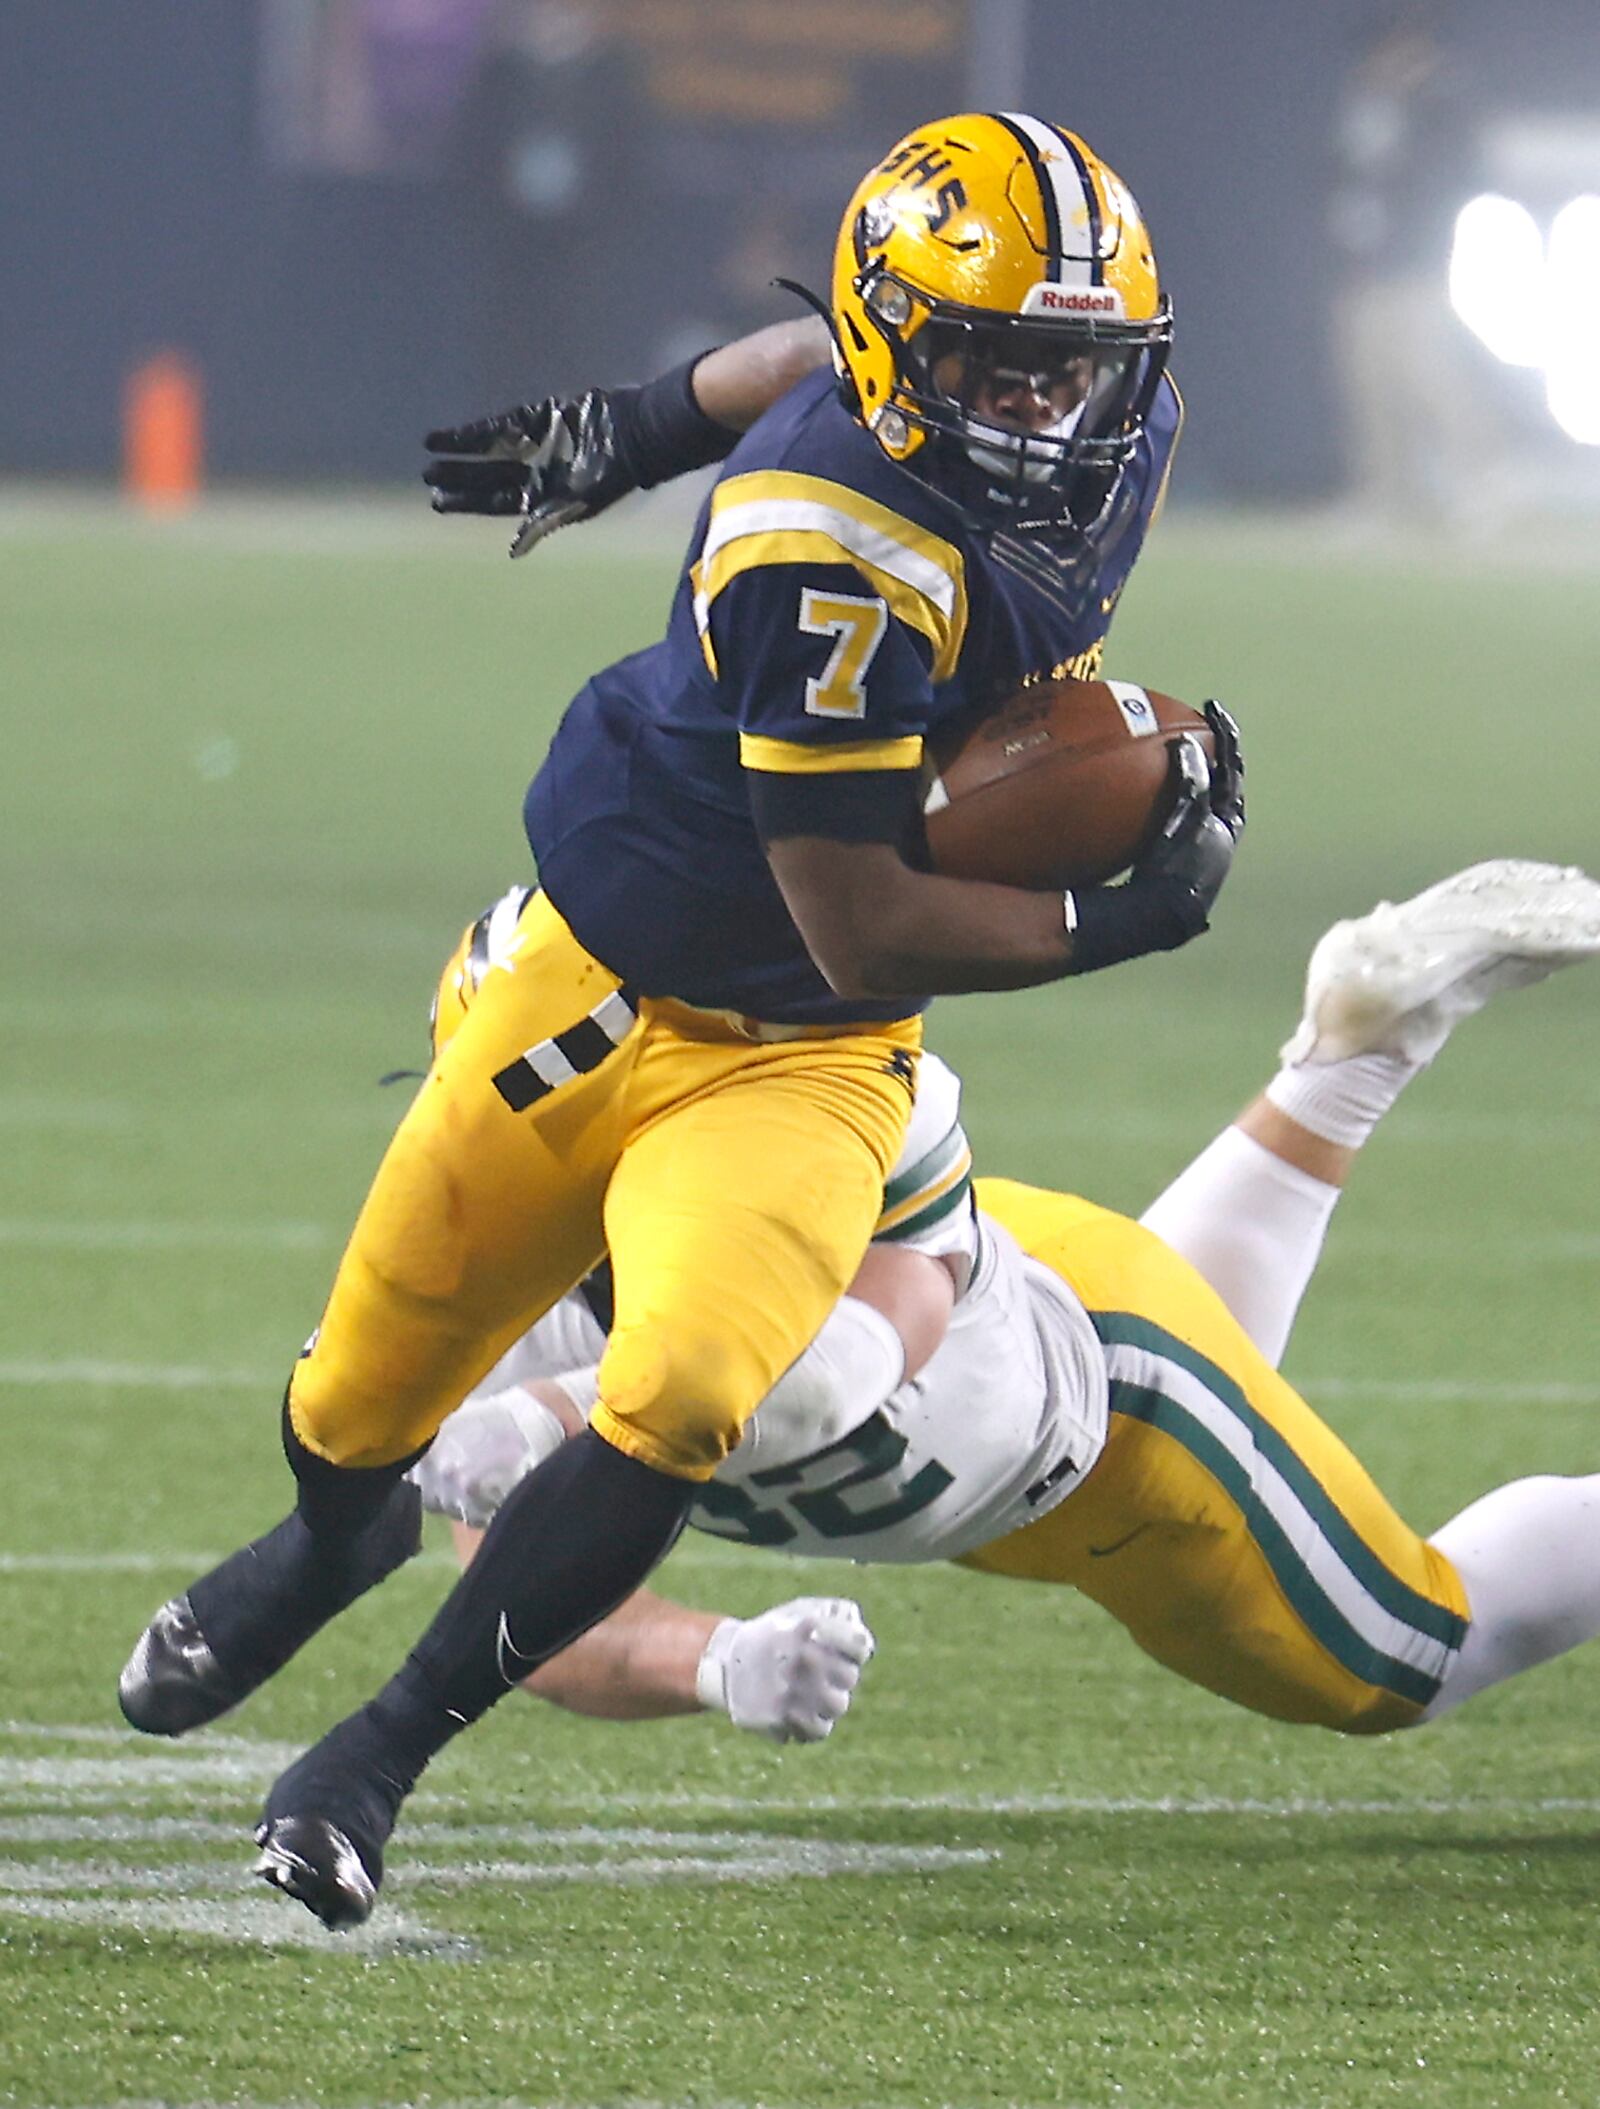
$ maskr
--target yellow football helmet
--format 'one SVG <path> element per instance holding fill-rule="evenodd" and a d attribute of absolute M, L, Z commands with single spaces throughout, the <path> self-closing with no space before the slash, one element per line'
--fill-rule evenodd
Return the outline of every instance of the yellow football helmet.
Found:
<path fill-rule="evenodd" d="M 1027 524 L 1094 524 L 1138 441 L 1165 368 L 1173 325 L 1142 214 L 1123 182 L 1076 135 L 1024 114 L 967 114 L 925 126 L 901 141 L 853 194 L 840 228 L 832 292 L 832 324 L 854 409 L 887 455 L 969 507 Z"/>

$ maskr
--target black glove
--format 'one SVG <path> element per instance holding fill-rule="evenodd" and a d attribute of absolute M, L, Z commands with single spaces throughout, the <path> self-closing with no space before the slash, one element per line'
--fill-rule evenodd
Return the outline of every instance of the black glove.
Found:
<path fill-rule="evenodd" d="M 590 391 L 574 400 L 550 397 L 456 427 L 430 431 L 423 442 L 432 456 L 423 473 L 436 512 L 522 518 L 509 554 L 519 557 L 560 527 L 596 516 L 620 497 L 725 458 L 739 435 L 704 415 L 692 390 L 695 358 L 644 386 Z"/>
<path fill-rule="evenodd" d="M 1159 836 L 1122 884 L 1067 893 L 1066 908 L 1072 938 L 1070 976 L 1090 972 L 1155 951 L 1175 949 L 1208 929 L 1209 913 L 1228 874 L 1245 823 L 1242 758 L 1236 724 L 1219 702 L 1203 706 L 1217 754 L 1210 768 L 1197 738 L 1185 735 L 1170 749 L 1178 794 Z"/>

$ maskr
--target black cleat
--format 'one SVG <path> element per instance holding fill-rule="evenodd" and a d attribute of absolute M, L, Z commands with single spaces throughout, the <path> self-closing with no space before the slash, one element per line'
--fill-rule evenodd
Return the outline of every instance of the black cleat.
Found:
<path fill-rule="evenodd" d="M 343 1931 L 362 1924 L 371 1913 L 378 1891 L 378 1881 L 368 1873 L 356 1848 L 339 1828 L 319 1816 L 291 1816 L 261 1821 L 253 1835 L 262 1852 L 252 1871 L 304 1905 L 332 1931 Z"/>
<path fill-rule="evenodd" d="M 303 1905 L 333 1931 L 362 1924 L 371 1913 L 382 1881 L 384 1849 L 412 1780 L 392 1757 L 370 1706 L 343 1721 L 283 1773 L 271 1789 L 254 1836 L 262 1851 L 253 1871 Z"/>
<path fill-rule="evenodd" d="M 178 1737 L 225 1714 L 248 1694 L 251 1684 L 238 1684 L 220 1665 L 199 1625 L 187 1593 L 163 1605 L 140 1638 L 119 1678 L 118 1697 L 122 1712 L 132 1726 L 148 1734 Z"/>
<path fill-rule="evenodd" d="M 369 1528 L 333 1545 L 314 1537 L 298 1514 L 292 1514 L 262 1538 L 234 1554 L 158 1610 L 123 1669 L 118 1688 L 120 1708 L 132 1727 L 153 1735 L 179 1736 L 215 1720 L 239 1704 L 273 1675 L 332 1618 L 412 1556 L 421 1543 L 420 1493 L 404 1481 L 394 1486 Z"/>

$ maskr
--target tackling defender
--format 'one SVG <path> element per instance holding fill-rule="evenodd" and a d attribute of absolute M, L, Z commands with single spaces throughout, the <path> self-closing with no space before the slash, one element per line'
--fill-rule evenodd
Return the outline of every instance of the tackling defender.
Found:
<path fill-rule="evenodd" d="M 932 993 L 1036 985 L 1186 942 L 1205 928 L 1243 821 L 1236 740 L 1217 711 L 1213 783 L 1193 742 L 1173 822 L 1125 885 L 1056 896 L 939 877 L 910 861 L 924 736 L 1043 673 L 1087 670 L 1160 498 L 1180 411 L 1165 370 L 1171 322 L 1142 216 L 1122 183 L 1076 136 L 1026 116 L 973 114 L 932 126 L 902 142 L 856 191 L 841 228 L 830 315 L 840 367 L 794 386 L 737 445 L 698 520 L 663 642 L 595 676 L 569 709 L 525 803 L 541 883 L 389 1147 L 285 1400 L 284 1444 L 298 1484 L 295 1512 L 158 1612 L 123 1672 L 120 1703 L 135 1727 L 178 1735 L 239 1703 L 327 1621 L 416 1550 L 417 1498 L 404 1476 L 452 1408 L 529 1324 L 610 1251 L 616 1304 L 590 1422 L 506 1499 L 475 1561 L 394 1679 L 281 1777 L 269 1794 L 260 1835 L 276 1879 L 331 1923 L 365 1914 L 400 1805 L 431 1757 L 526 1673 L 629 1596 L 665 1552 L 760 1399 L 822 1325 L 864 1252 L 912 1106 L 924 1008 Z M 484 467 L 471 427 L 456 458 Z"/>
<path fill-rule="evenodd" d="M 1424 1541 L 1396 1516 L 1347 1450 L 1274 1373 L 1350 1163 L 1377 1121 L 1460 1021 L 1498 992 L 1600 952 L 1600 887 L 1576 872 L 1505 862 L 1473 869 L 1409 902 L 1336 927 L 1312 956 L 1305 1017 L 1272 1084 L 1133 1225 L 1081 1201 L 980 1178 L 981 1259 L 941 1347 L 903 1381 L 893 1360 L 812 1371 L 810 1420 L 783 1387 L 761 1406 L 691 1520 L 705 1531 L 802 1554 L 893 1561 L 957 1558 L 984 1572 L 1073 1584 L 1105 1605 L 1146 1650 L 1180 1674 L 1256 1711 L 1348 1732 L 1379 1732 L 1434 1719 L 1491 1685 L 1600 1634 L 1600 1478 L 1530 1478 L 1492 1491 Z M 779 1740 L 820 1740 L 845 1712 L 873 1643 L 855 1604 L 805 1598 L 742 1622 L 642 1595 L 527 1680 L 530 1691 L 579 1712 L 638 1718 L 712 1708 Z M 515 1473 L 580 1424 L 592 1373 L 556 1373 L 600 1333 L 587 1314 L 537 1327 L 500 1378 L 545 1376 L 528 1392 L 489 1387 L 452 1417 L 419 1472 L 426 1506 L 456 1517 L 463 1554 Z M 950 1308 L 936 1259 L 905 1254 L 893 1261 L 897 1313 Z M 883 1270 L 852 1295 L 883 1300 Z"/>

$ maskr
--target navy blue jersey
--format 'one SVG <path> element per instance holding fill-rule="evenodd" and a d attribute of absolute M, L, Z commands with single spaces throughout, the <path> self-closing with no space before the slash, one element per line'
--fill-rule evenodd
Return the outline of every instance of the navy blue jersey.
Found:
<path fill-rule="evenodd" d="M 836 997 L 811 959 L 773 878 L 751 813 L 751 772 L 804 780 L 808 798 L 844 801 L 853 775 L 920 768 L 930 732 L 1042 675 L 1095 677 L 1110 616 L 1159 502 L 1182 413 L 1175 391 L 1165 382 L 1146 431 L 1089 546 L 1074 537 L 1071 556 L 1042 536 L 979 529 L 884 453 L 842 405 L 832 375 L 822 371 L 796 386 L 749 431 L 728 459 L 697 521 L 663 641 L 596 674 L 571 704 L 525 800 L 525 821 L 543 886 L 582 944 L 635 990 L 778 1022 L 836 1022 L 901 1017 L 922 1006 L 912 998 L 876 1003 Z"/>

